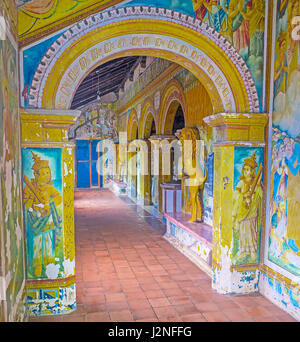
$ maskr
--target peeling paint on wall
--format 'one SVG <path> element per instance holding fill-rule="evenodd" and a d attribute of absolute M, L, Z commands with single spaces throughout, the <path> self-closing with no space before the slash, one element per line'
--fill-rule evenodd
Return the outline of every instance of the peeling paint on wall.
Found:
<path fill-rule="evenodd" d="M 296 290 L 283 285 L 273 277 L 262 272 L 261 271 L 259 279 L 259 292 L 264 296 L 283 310 L 287 312 L 291 315 L 296 319 L 300 321 L 300 294 Z"/>
<path fill-rule="evenodd" d="M 213 283 L 213 287 L 218 293 L 227 294 L 243 294 L 250 293 L 258 291 L 258 282 L 259 272 L 258 270 L 250 271 L 239 271 L 232 268 L 231 252 L 232 248 L 229 251 L 228 246 L 223 247 L 222 245 L 221 250 L 221 256 L 220 261 L 221 269 L 219 270 L 215 269 L 214 272 Z"/>

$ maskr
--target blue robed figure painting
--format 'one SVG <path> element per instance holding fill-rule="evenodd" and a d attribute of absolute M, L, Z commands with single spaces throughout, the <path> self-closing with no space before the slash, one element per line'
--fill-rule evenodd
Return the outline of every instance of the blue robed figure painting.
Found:
<path fill-rule="evenodd" d="M 62 184 L 61 163 L 61 149 L 33 149 L 25 148 L 23 151 L 23 194 L 24 206 L 25 226 L 27 238 L 27 274 L 28 278 L 57 278 L 61 267 L 59 263 L 61 254 L 60 242 L 62 235 L 62 201 L 61 188 Z"/>

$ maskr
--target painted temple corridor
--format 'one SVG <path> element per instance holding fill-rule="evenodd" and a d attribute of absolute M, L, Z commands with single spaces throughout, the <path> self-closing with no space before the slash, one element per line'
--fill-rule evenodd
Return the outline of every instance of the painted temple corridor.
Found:
<path fill-rule="evenodd" d="M 200 322 L 300 322 L 300 99 L 299 95 L 300 69 L 300 0 L 0 0 L 0 322 Z"/>

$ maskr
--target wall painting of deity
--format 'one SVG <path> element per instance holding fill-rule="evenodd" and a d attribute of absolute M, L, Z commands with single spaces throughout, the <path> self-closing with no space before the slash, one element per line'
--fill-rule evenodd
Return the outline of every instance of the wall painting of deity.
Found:
<path fill-rule="evenodd" d="M 234 200 L 233 205 L 233 238 L 234 242 L 232 254 L 234 265 L 254 264 L 259 262 L 260 252 L 260 239 L 262 223 L 262 215 L 263 193 L 264 186 L 263 183 L 263 163 L 264 149 L 261 147 L 249 147 L 239 146 L 235 147 L 234 168 L 234 192 L 233 196 Z"/>
<path fill-rule="evenodd" d="M 63 265 L 64 257 L 63 233 L 64 229 L 63 220 L 62 175 L 62 148 L 23 148 L 22 152 L 23 168 L 23 193 L 26 246 L 27 279 L 55 279 L 64 277 L 64 269 Z"/>

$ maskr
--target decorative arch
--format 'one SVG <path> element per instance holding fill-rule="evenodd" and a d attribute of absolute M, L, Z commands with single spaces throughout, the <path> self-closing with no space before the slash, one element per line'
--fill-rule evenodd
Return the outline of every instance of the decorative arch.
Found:
<path fill-rule="evenodd" d="M 183 89 L 180 83 L 176 80 L 172 80 L 165 88 L 163 93 L 162 98 L 159 116 L 159 130 L 160 134 L 172 134 L 172 129 L 175 115 L 179 105 L 181 105 L 185 118 L 185 122 L 187 122 L 186 113 L 187 113 L 186 108 L 185 99 Z"/>
<path fill-rule="evenodd" d="M 127 129 L 127 138 L 128 142 L 135 140 L 137 135 L 138 129 L 138 125 L 137 114 L 135 110 L 131 110 L 128 120 Z"/>
<path fill-rule="evenodd" d="M 204 86 L 210 95 L 215 112 L 259 112 L 259 103 L 255 84 L 245 62 L 228 41 L 212 28 L 199 20 L 176 11 L 152 7 L 138 6 L 110 10 L 93 15 L 79 22 L 68 29 L 55 41 L 42 59 L 35 73 L 30 89 L 30 99 L 28 104 L 32 107 L 54 109 L 69 109 L 74 95 L 79 84 L 90 71 L 106 61 L 126 55 L 149 55 L 167 59 L 179 64 L 194 74 Z"/>
<path fill-rule="evenodd" d="M 143 106 L 140 119 L 139 126 L 139 137 L 140 139 L 149 138 L 150 136 L 151 130 L 151 126 L 154 119 L 154 121 L 156 129 L 157 132 L 157 125 L 154 107 L 150 99 L 146 99 Z"/>

